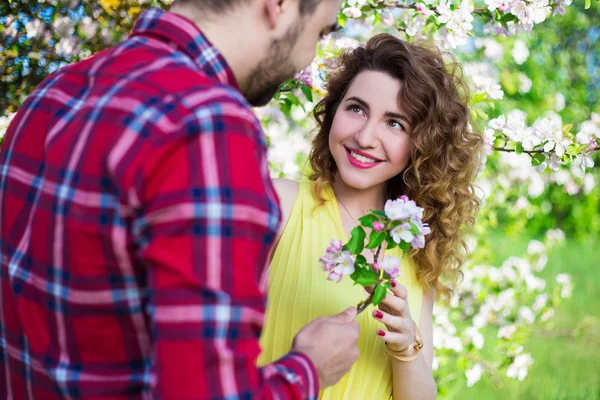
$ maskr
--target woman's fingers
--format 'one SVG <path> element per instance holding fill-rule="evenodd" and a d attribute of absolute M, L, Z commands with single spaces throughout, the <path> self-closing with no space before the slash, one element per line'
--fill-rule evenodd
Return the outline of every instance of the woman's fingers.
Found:
<path fill-rule="evenodd" d="M 375 310 L 372 315 L 377 320 L 385 324 L 388 329 L 395 332 L 412 332 L 412 320 L 408 320 L 399 316 L 393 315 L 381 310 Z"/>
<path fill-rule="evenodd" d="M 407 299 L 407 288 L 403 285 L 394 281 L 393 281 L 391 290 L 394 294 L 396 296 L 401 298 L 405 300 Z"/>
<path fill-rule="evenodd" d="M 404 286 L 397 284 L 395 288 L 392 289 L 394 293 L 387 292 L 386 296 L 379 305 L 385 306 L 385 310 L 391 314 L 401 316 L 408 319 L 411 319 L 410 311 L 408 306 L 407 297 L 407 290 Z"/>
<path fill-rule="evenodd" d="M 411 337 L 409 334 L 402 332 L 397 332 L 387 331 L 380 329 L 377 331 L 377 335 L 393 349 L 400 351 L 405 349 L 413 343 L 415 337 Z"/>

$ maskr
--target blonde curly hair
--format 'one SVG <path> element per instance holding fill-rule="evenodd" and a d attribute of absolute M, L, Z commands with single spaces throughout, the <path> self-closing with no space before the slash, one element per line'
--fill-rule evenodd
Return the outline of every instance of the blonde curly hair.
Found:
<path fill-rule="evenodd" d="M 313 173 L 309 176 L 314 183 L 316 197 L 323 202 L 322 189 L 334 182 L 337 167 L 328 145 L 329 133 L 337 108 L 354 79 L 362 71 L 384 72 L 403 82 L 403 88 L 399 95 L 399 99 L 413 122 L 410 134 L 412 145 L 409 164 L 405 170 L 387 182 L 387 197 L 391 199 L 406 195 L 424 209 L 423 221 L 430 224 L 431 231 L 424 249 L 412 250 L 411 255 L 416 265 L 417 279 L 424 288 L 435 289 L 437 297 L 450 298 L 468 251 L 464 234 L 474 224 L 480 205 L 473 182 L 479 167 L 482 149 L 482 137 L 472 132 L 469 122 L 468 89 L 462 78 L 462 68 L 449 54 L 450 62 L 444 62 L 444 54 L 434 47 L 408 43 L 388 34 L 373 36 L 367 43 L 341 55 L 337 69 L 327 82 L 327 94 L 317 105 L 312 114 L 319 125 L 309 158 Z"/>

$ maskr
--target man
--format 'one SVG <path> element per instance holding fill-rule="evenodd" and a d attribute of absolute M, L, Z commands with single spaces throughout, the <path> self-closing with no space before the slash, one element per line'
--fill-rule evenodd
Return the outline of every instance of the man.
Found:
<path fill-rule="evenodd" d="M 266 273 L 265 263 L 280 220 L 279 204 L 268 176 L 264 135 L 249 105 L 265 105 L 280 83 L 312 62 L 317 41 L 333 28 L 341 0 L 176 0 L 170 13 L 154 9 L 141 15 L 128 41 L 82 62 L 65 67 L 46 79 L 21 107 L 7 133 L 0 160 L 0 232 L 2 259 L 0 279 L 0 399 L 226 399 L 315 398 L 320 388 L 336 383 L 356 360 L 358 331 L 353 308 L 336 316 L 315 320 L 300 331 L 289 355 L 259 370 L 255 366 L 266 301 L 259 283 Z"/>

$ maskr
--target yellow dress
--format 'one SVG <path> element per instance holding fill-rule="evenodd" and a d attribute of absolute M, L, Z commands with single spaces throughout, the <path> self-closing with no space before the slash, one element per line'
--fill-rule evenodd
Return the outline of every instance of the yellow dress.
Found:
<path fill-rule="evenodd" d="M 339 284 L 326 280 L 327 273 L 321 270 L 319 260 L 332 239 L 339 239 L 346 243 L 348 239 L 343 228 L 339 209 L 333 190 L 328 186 L 324 191 L 325 204 L 314 208 L 318 203 L 312 192 L 313 182 L 300 182 L 298 195 L 270 266 L 268 292 L 268 302 L 265 325 L 261 338 L 262 352 L 258 360 L 259 367 L 280 358 L 290 351 L 293 339 L 301 328 L 317 317 L 334 315 L 366 298 L 361 286 L 354 286 L 350 277 L 344 277 Z M 328 400 L 350 399 L 363 400 L 367 399 L 388 400 L 392 393 L 392 369 L 391 360 L 387 358 L 384 343 L 376 334 L 377 330 L 385 327 L 372 317 L 373 306 L 369 306 L 357 319 L 361 326 L 359 342 L 360 356 L 348 374 L 335 385 L 321 391 L 319 399 Z M 406 256 L 401 265 L 402 274 L 398 279 L 408 290 L 408 302 L 412 316 L 418 324 L 421 309 L 422 289 L 416 280 L 413 265 Z M 400 258 L 402 251 L 396 248 L 387 252 Z"/>

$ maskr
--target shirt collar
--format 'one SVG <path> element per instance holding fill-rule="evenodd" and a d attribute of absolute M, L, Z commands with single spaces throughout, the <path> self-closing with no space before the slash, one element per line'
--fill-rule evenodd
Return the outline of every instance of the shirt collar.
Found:
<path fill-rule="evenodd" d="M 172 43 L 181 51 L 190 57 L 202 70 L 208 76 L 224 84 L 230 85 L 239 90 L 238 84 L 233 72 L 222 55 L 212 44 L 194 23 L 181 15 L 165 11 L 158 8 L 153 8 L 142 13 L 137 20 L 133 28 L 131 36 L 139 35 L 150 36 Z"/>

